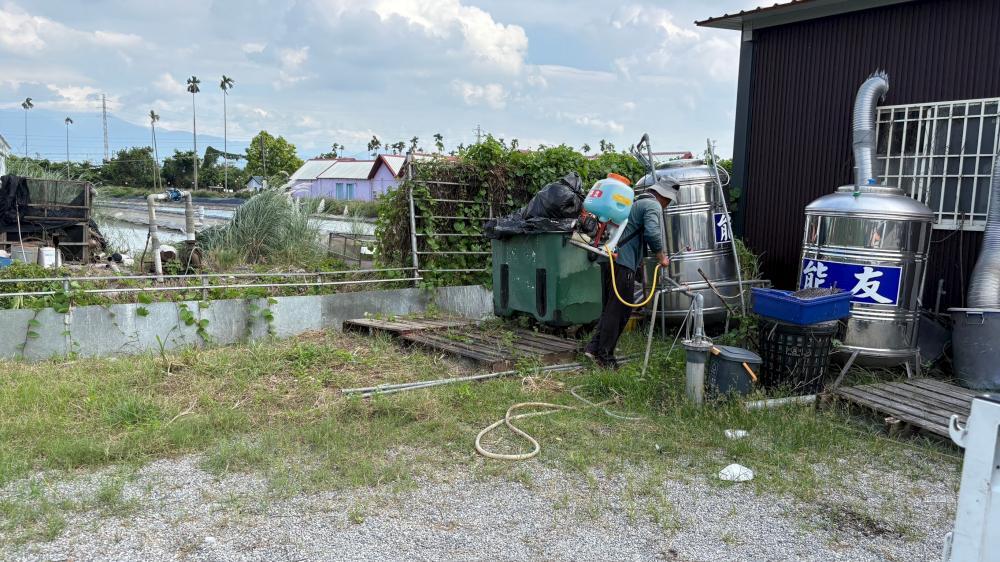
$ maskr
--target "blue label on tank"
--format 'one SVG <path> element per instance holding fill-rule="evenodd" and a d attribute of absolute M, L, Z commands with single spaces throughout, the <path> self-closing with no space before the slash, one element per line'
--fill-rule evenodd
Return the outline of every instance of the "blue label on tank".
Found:
<path fill-rule="evenodd" d="M 829 288 L 834 287 L 849 291 L 852 295 L 852 301 L 864 303 L 894 305 L 898 304 L 902 269 L 894 266 L 872 266 L 823 260 L 803 259 L 799 285 L 800 289 L 811 288 Z"/>
<path fill-rule="evenodd" d="M 732 239 L 732 234 L 729 215 L 722 213 L 716 213 L 713 215 L 715 228 L 715 243 L 717 244 L 729 243 Z"/>

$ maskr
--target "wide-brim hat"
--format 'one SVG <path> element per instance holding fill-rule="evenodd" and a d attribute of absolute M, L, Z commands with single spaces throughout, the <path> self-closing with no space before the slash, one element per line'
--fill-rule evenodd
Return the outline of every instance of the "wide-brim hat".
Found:
<path fill-rule="evenodd" d="M 677 200 L 679 196 L 678 182 L 672 178 L 664 177 L 658 179 L 657 182 L 648 188 L 649 191 L 657 194 L 671 202 L 673 202 Z"/>

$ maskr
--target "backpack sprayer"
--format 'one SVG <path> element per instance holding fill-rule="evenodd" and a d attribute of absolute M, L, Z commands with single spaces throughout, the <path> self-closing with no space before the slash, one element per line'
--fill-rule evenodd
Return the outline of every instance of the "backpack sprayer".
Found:
<path fill-rule="evenodd" d="M 651 292 L 640 303 L 633 303 L 624 299 L 618 292 L 614 267 L 614 263 L 619 245 L 628 241 L 622 239 L 635 197 L 630 180 L 618 174 L 609 173 L 607 178 L 597 181 L 592 187 L 584 200 L 582 216 L 580 222 L 581 230 L 590 236 L 590 243 L 572 242 L 576 245 L 600 256 L 608 258 L 611 264 L 611 280 L 615 295 L 621 303 L 632 308 L 640 308 L 646 306 L 651 300 L 657 286 L 660 264 L 654 269 Z M 644 134 L 640 141 L 632 150 L 633 155 L 655 177 L 655 165 L 652 155 L 648 134 Z M 663 193 L 677 193 L 673 186 L 663 186 L 667 191 L 659 191 Z M 633 231 L 632 237 L 640 231 Z"/>

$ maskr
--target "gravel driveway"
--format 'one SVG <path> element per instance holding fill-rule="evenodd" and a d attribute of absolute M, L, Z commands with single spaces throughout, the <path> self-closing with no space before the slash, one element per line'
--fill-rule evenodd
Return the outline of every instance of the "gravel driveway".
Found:
<path fill-rule="evenodd" d="M 772 495 L 758 495 L 746 484 L 724 486 L 693 478 L 663 479 L 647 468 L 630 468 L 625 474 L 567 473 L 530 461 L 509 477 L 492 476 L 477 463 L 461 465 L 401 489 L 382 488 L 320 493 L 269 500 L 267 481 L 253 474 L 218 478 L 201 470 L 197 456 L 150 463 L 126 482 L 122 498 L 135 507 L 123 515 L 107 515 L 95 509 L 66 515 L 67 526 L 54 541 L 12 544 L 10 536 L 0 536 L 0 558 L 7 560 L 128 560 L 256 561 L 489 559 L 494 560 L 674 560 L 706 561 L 783 560 L 905 561 L 938 559 L 943 534 L 950 528 L 955 507 L 957 474 L 949 469 L 940 481 L 915 480 L 877 471 L 858 475 L 849 491 L 831 493 L 810 504 Z M 47 483 L 50 498 L 80 501 L 95 494 L 114 469 Z M 0 498 L 13 494 L 18 482 L 0 491 Z"/>

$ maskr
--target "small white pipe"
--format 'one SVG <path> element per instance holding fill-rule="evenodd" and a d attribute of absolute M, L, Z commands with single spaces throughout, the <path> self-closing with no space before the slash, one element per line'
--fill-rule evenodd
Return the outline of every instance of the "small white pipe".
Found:
<path fill-rule="evenodd" d="M 156 201 L 166 201 L 170 197 L 165 193 L 154 193 L 147 197 L 150 243 L 153 255 L 154 272 L 156 276 L 156 280 L 160 283 L 164 282 L 162 260 L 160 254 L 160 241 L 158 237 L 158 227 L 156 222 L 155 205 Z M 194 211 L 191 191 L 179 191 L 180 195 L 185 198 L 185 226 L 186 238 L 190 243 L 195 241 Z"/>
<path fill-rule="evenodd" d="M 766 409 L 788 405 L 801 405 L 814 403 L 818 397 L 815 394 L 809 395 L 781 398 L 747 402 L 744 407 L 748 410 Z"/>
<path fill-rule="evenodd" d="M 164 281 L 162 263 L 160 255 L 160 241 L 158 237 L 158 227 L 156 222 L 155 207 L 156 201 L 166 200 L 167 196 L 162 193 L 154 193 L 147 196 L 148 214 L 148 229 L 155 273 L 157 282 L 161 283 Z"/>

